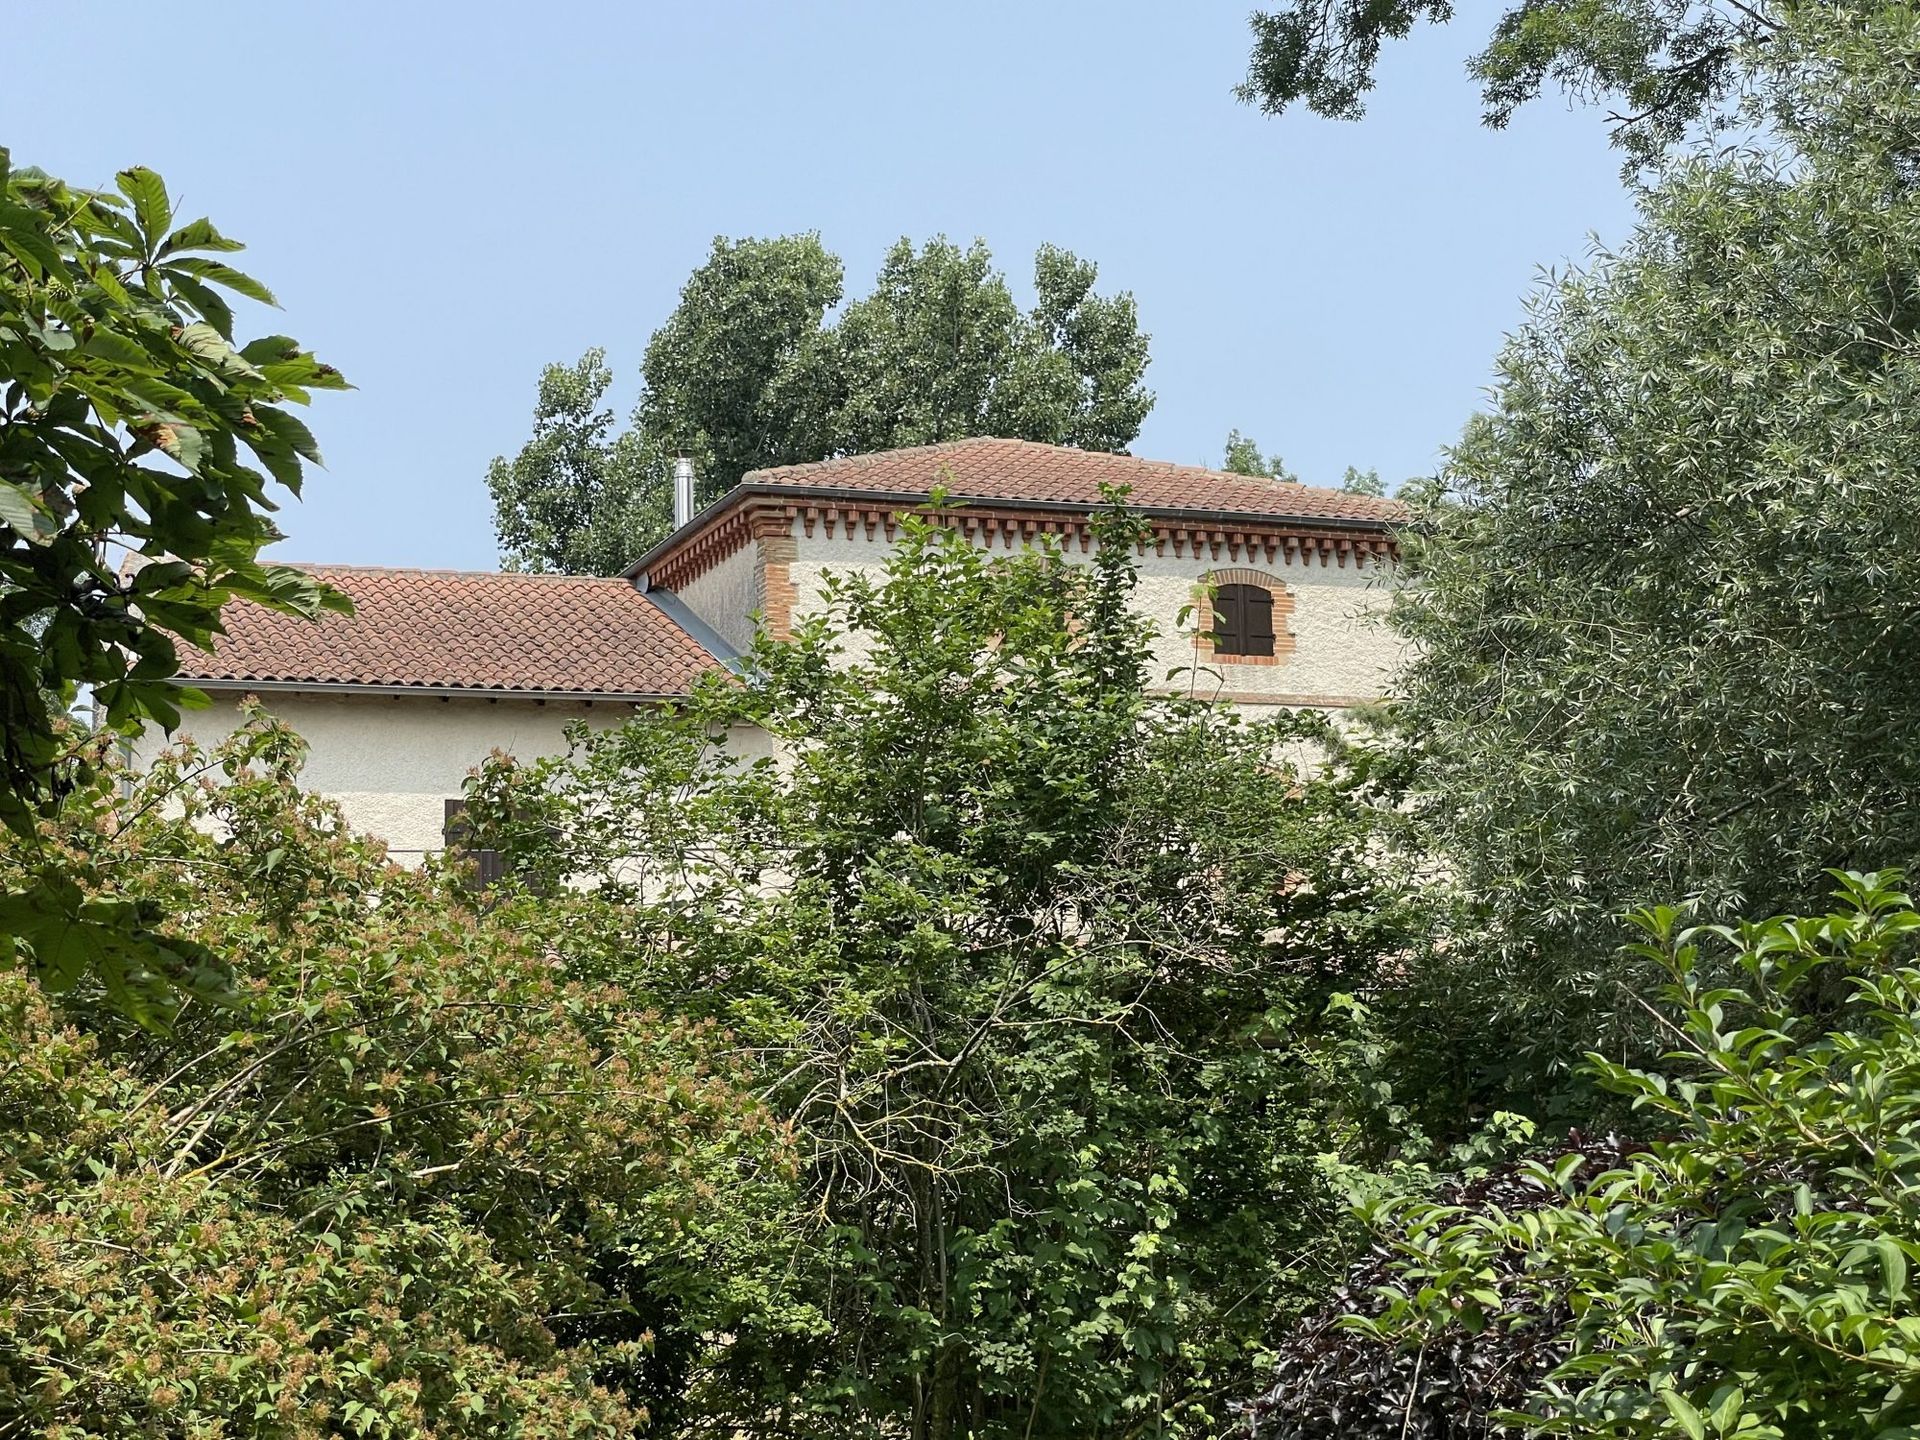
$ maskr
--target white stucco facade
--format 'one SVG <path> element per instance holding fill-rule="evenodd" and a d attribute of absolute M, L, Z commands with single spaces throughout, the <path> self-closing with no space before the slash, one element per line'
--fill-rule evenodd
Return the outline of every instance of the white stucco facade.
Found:
<path fill-rule="evenodd" d="M 303 786 L 337 801 L 354 829 L 385 839 L 396 862 L 410 865 L 444 848 L 445 802 L 460 797 L 466 777 L 496 748 L 524 761 L 566 751 L 565 726 L 577 718 L 598 729 L 618 725 L 639 707 L 624 702 L 566 703 L 398 695 L 270 693 L 258 696 L 268 711 L 295 728 L 310 750 L 300 778 Z M 188 714 L 180 730 L 205 746 L 218 742 L 240 724 L 240 694 L 219 692 L 212 709 Z M 138 764 L 169 742 L 155 731 L 135 747 Z"/>
<path fill-rule="evenodd" d="M 758 545 L 749 543 L 685 584 L 677 593 L 681 601 L 737 653 L 745 652 L 755 640 L 755 618 L 765 610 L 764 567 Z"/>
<path fill-rule="evenodd" d="M 1393 562 L 1377 558 L 1323 559 L 1317 556 L 1174 555 L 1150 545 L 1138 559 L 1140 579 L 1134 603 L 1155 630 L 1154 664 L 1157 687 L 1252 708 L 1279 706 L 1343 709 L 1383 697 L 1398 660 L 1400 643 L 1381 622 L 1391 594 Z M 1194 641 L 1208 621 L 1196 605 L 1197 595 L 1219 574 L 1254 572 L 1271 588 L 1284 590 L 1292 603 L 1277 621 L 1293 639 L 1285 654 L 1251 661 L 1213 655 Z M 794 558 L 784 567 L 792 598 L 790 624 L 824 611 L 828 581 L 835 572 L 861 572 L 877 577 L 895 547 L 883 535 L 806 533 L 797 522 L 790 538 Z M 718 631 L 724 618 L 706 611 L 709 596 L 723 593 L 719 585 L 704 590 L 696 603 L 692 584 L 679 593 Z M 736 568 L 724 593 L 765 598 L 766 579 L 742 580 Z M 727 562 L 764 569 L 760 548 L 750 544 Z M 857 634 L 843 642 L 849 660 L 858 660 L 865 646 Z M 1089 563 L 1091 555 L 1070 544 L 1063 552 L 1072 563 Z M 996 543 L 990 553 L 1007 553 Z"/>

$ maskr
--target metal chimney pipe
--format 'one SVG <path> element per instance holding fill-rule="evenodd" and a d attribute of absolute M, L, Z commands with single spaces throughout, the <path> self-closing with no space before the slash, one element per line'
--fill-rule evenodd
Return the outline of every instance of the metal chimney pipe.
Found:
<path fill-rule="evenodd" d="M 689 524 L 694 512 L 694 468 L 691 458 L 683 456 L 675 459 L 673 471 L 673 527 L 677 530 Z"/>

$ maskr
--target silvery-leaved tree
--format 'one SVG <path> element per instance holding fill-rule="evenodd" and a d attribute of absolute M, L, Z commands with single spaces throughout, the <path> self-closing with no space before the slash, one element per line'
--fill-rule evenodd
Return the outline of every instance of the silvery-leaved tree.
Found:
<path fill-rule="evenodd" d="M 310 390 L 345 388 L 344 378 L 285 336 L 271 335 L 237 346 L 227 292 L 270 305 L 270 291 L 217 256 L 242 248 L 203 218 L 179 222 L 161 177 L 140 166 L 119 172 L 116 193 L 79 190 L 34 169 L 15 169 L 0 148 L 0 722 L 0 822 L 30 846 L 38 822 L 85 775 L 89 738 L 64 718 L 81 687 L 90 687 L 106 729 L 124 735 L 146 723 L 176 725 L 181 706 L 203 698 L 178 684 L 176 642 L 205 643 L 218 631 L 220 608 L 233 597 L 307 614 L 346 603 L 296 570 L 260 563 L 259 551 L 278 534 L 269 517 L 273 484 L 298 493 L 304 462 L 320 460 L 314 437 L 288 406 L 307 402 Z M 152 935 L 155 916 L 87 897 L 51 864 L 31 883 L 0 895 L 0 957 L 24 955 L 46 981 L 64 985 L 91 968 L 121 987 L 158 976 L 183 959 Z"/>
<path fill-rule="evenodd" d="M 1909 861 L 1920 849 L 1920 684 L 1910 654 L 1920 615 L 1920 519 L 1912 478 L 1920 437 L 1920 26 L 1912 15 L 1834 11 L 1780 36 L 1764 99 L 1781 132 L 1769 149 L 1679 162 L 1643 197 L 1641 222 L 1628 244 L 1546 287 L 1502 356 L 1492 406 L 1454 451 L 1425 534 L 1409 537 L 1415 583 L 1401 593 L 1396 617 L 1414 655 L 1401 684 L 1419 759 L 1426 832 L 1488 915 L 1493 943 L 1461 950 L 1483 984 L 1467 1013 L 1506 1015 L 1492 1055 L 1517 1103 L 1537 1100 L 1539 1068 L 1593 1040 L 1594 1001 L 1614 1007 L 1615 915 L 1654 896 L 1701 897 L 1721 914 L 1765 914 L 1805 905 L 1823 870 Z"/>

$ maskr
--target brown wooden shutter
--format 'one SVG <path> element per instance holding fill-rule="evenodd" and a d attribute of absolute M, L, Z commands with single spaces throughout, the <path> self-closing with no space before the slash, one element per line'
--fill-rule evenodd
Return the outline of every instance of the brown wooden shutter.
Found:
<path fill-rule="evenodd" d="M 484 891 L 504 878 L 504 863 L 499 851 L 469 849 L 467 844 L 471 828 L 464 815 L 465 800 L 448 798 L 444 803 L 443 838 L 447 849 L 458 853 L 474 866 L 474 887 Z"/>
<path fill-rule="evenodd" d="M 1275 634 L 1273 622 L 1273 598 L 1270 592 L 1259 586 L 1237 587 L 1242 590 L 1242 611 L 1245 623 L 1245 647 L 1240 653 L 1259 656 L 1272 656 L 1275 652 Z"/>
<path fill-rule="evenodd" d="M 1215 596 L 1214 649 L 1219 654 L 1240 654 L 1245 622 L 1244 609 L 1239 594 L 1240 587 L 1231 585 L 1219 588 Z"/>
<path fill-rule="evenodd" d="M 1273 596 L 1264 586 L 1237 583 L 1220 586 L 1215 595 L 1215 653 L 1225 656 L 1272 656 L 1275 652 L 1275 636 L 1273 616 Z"/>

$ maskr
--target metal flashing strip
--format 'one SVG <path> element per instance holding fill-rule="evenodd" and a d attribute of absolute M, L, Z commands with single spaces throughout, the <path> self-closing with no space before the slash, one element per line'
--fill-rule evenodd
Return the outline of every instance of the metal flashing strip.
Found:
<path fill-rule="evenodd" d="M 703 620 L 672 590 L 651 588 L 642 577 L 635 581 L 636 587 L 671 621 L 706 650 L 716 661 L 735 673 L 740 673 L 744 666 L 743 656 Z"/>

